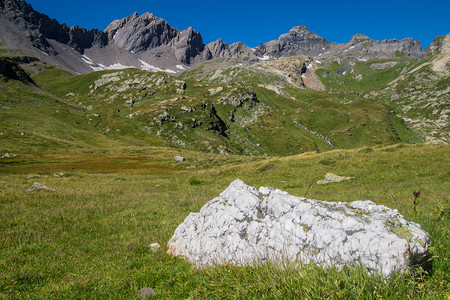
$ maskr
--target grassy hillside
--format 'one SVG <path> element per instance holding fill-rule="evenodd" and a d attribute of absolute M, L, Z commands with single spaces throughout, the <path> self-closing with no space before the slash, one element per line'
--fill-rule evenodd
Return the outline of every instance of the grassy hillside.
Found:
<path fill-rule="evenodd" d="M 352 150 L 338 150 L 322 153 L 309 153 L 288 157 L 260 158 L 244 156 L 225 156 L 154 147 L 119 147 L 87 153 L 83 150 L 73 150 L 71 154 L 32 154 L 0 159 L 0 239 L 0 298 L 40 299 L 47 298 L 119 298 L 134 299 L 138 290 L 144 287 L 152 287 L 160 298 L 336 298 L 354 299 L 405 298 L 446 299 L 449 294 L 449 226 L 450 198 L 448 188 L 450 163 L 448 146 L 400 145 L 386 147 L 364 148 Z M 424 273 L 417 270 L 408 275 L 395 275 L 386 280 L 357 267 L 324 270 L 313 266 L 307 266 L 301 269 L 281 268 L 269 262 L 253 268 L 231 266 L 196 270 L 183 260 L 166 255 L 166 244 L 176 228 L 190 212 L 196 212 L 209 200 L 216 196 L 236 177 L 257 188 L 262 185 L 282 189 L 294 195 L 329 201 L 370 200 L 399 210 L 408 220 L 412 220 L 412 191 L 421 190 L 421 201 L 418 206 L 417 222 L 430 234 L 432 242 L 433 268 L 431 273 Z M 323 179 L 326 172 L 355 177 L 354 180 L 328 185 L 315 185 L 316 180 Z M 54 191 L 25 192 L 35 180 L 56 190 Z M 184 155 L 186 162 L 176 164 L 172 158 L 176 155 Z M 162 246 L 157 252 L 150 251 L 149 244 L 157 242 Z"/>
<path fill-rule="evenodd" d="M 328 138 L 341 148 L 350 148 L 364 145 L 389 144 L 400 142 L 413 143 L 422 142 L 423 138 L 415 131 L 408 128 L 400 117 L 392 113 L 393 109 L 384 102 L 379 101 L 377 92 L 385 88 L 391 80 L 397 78 L 404 68 L 411 68 L 415 61 L 402 59 L 367 62 L 350 63 L 323 60 L 319 63 L 306 56 L 294 56 L 271 62 L 261 62 L 252 66 L 238 65 L 224 62 L 220 60 L 208 62 L 182 75 L 183 78 L 194 78 L 202 82 L 221 84 L 243 84 L 254 88 L 259 98 L 280 114 L 288 116 L 289 121 L 295 128 L 295 121 Z M 321 81 L 324 85 L 325 90 L 320 90 L 316 81 Z M 385 63 L 395 63 L 394 67 L 386 68 Z M 370 67 L 373 63 L 379 68 L 378 63 L 383 69 L 374 69 Z M 356 78 L 362 76 L 360 80 Z"/>
<path fill-rule="evenodd" d="M 386 105 L 403 125 L 416 133 L 420 138 L 410 136 L 410 141 L 447 144 L 450 139 L 448 119 L 450 100 L 450 65 L 445 63 L 445 56 L 438 54 L 432 55 L 430 54 L 423 58 L 416 60 L 410 60 L 403 58 L 363 62 L 352 64 L 334 61 L 325 62 L 323 67 L 316 72 L 326 87 L 328 91 L 336 91 L 357 94 L 361 97 Z"/>
<path fill-rule="evenodd" d="M 17 81 L 1 82 L 2 90 L 0 94 L 0 123 L 2 143 L 0 145 L 0 152 L 16 152 L 25 153 L 31 151 L 56 151 L 67 148 L 75 147 L 98 146 L 104 143 L 109 144 L 100 134 L 96 134 L 90 131 L 92 129 L 85 121 L 85 112 L 80 108 L 73 104 L 63 100 L 46 94 L 35 86 L 31 84 L 27 84 Z"/>
<path fill-rule="evenodd" d="M 53 152 L 59 152 L 63 149 L 85 148 L 92 147 L 114 147 L 120 145 L 167 145 L 162 139 L 142 133 L 141 129 L 131 128 L 131 133 L 113 136 L 105 136 L 105 130 L 99 117 L 95 116 L 88 108 L 75 102 L 67 100 L 64 96 L 59 93 L 50 94 L 34 84 L 13 80 L 0 81 L 0 136 L 3 140 L 0 144 L 0 153 L 12 152 L 17 153 L 27 153 L 41 151 L 46 153 Z M 67 72 L 55 69 L 47 70 L 50 76 L 43 72 L 40 79 L 46 82 L 50 81 L 58 85 L 68 78 L 74 77 Z"/>
<path fill-rule="evenodd" d="M 177 147 L 193 150 L 225 154 L 263 155 L 289 155 L 310 151 L 324 151 L 336 148 L 352 148 L 367 145 L 384 145 L 402 142 L 412 143 L 421 141 L 415 132 L 405 127 L 400 118 L 391 115 L 388 107 L 372 99 L 365 99 L 354 93 L 318 91 L 301 88 L 301 77 L 298 73 L 296 84 L 281 85 L 281 92 L 262 83 L 283 80 L 282 76 L 269 70 L 256 69 L 234 66 L 223 70 L 218 77 L 204 65 L 177 79 L 162 73 L 150 73 L 133 69 L 97 72 L 86 75 L 73 76 L 61 70 L 53 69 L 42 72 L 33 78 L 37 84 L 49 92 L 88 111 L 90 115 L 88 122 L 104 135 L 114 140 L 129 139 L 146 139 L 157 136 Z M 229 82 L 223 78 L 233 78 Z"/>

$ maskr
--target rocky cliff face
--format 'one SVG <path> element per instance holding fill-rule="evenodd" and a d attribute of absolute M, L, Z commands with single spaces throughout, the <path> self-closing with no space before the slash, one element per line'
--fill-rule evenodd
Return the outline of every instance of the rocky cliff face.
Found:
<path fill-rule="evenodd" d="M 189 65 L 192 59 L 199 55 L 204 50 L 204 46 L 201 35 L 191 27 L 181 31 L 172 27 L 164 20 L 149 13 L 145 13 L 140 17 L 137 12 L 132 15 L 123 19 L 113 21 L 105 30 L 111 43 L 119 48 L 130 52 L 133 54 L 141 54 L 152 49 L 160 47 L 167 46 L 168 48 L 162 51 L 172 52 L 175 56 L 179 63 Z"/>
<path fill-rule="evenodd" d="M 205 54 L 204 56 L 206 60 L 217 58 L 230 57 L 231 55 L 230 53 L 228 44 L 223 42 L 221 38 L 216 41 L 208 44 L 205 49 Z"/>
<path fill-rule="evenodd" d="M 84 49 L 90 48 L 95 44 L 100 46 L 104 46 L 108 43 L 107 36 L 102 32 L 96 29 L 89 30 L 75 26 L 71 28 L 64 24 L 59 24 L 59 22 L 33 10 L 31 6 L 24 1 L 14 0 L 1 0 L 0 5 L 2 19 L 7 20 L 16 24 L 18 28 L 24 32 L 26 37 L 32 44 L 36 48 L 48 54 L 57 55 L 57 51 L 50 43 L 47 39 L 51 39 L 63 44 L 67 44 L 78 52 L 83 53 Z"/>
<path fill-rule="evenodd" d="M 113 21 L 105 30 L 109 40 L 119 48 L 132 52 L 139 53 L 150 49 L 169 44 L 180 32 L 176 29 L 172 27 L 163 19 L 156 17 L 152 14 L 146 13 L 141 16 L 136 13 L 123 19 Z"/>
<path fill-rule="evenodd" d="M 178 61 L 184 64 L 189 65 L 191 64 L 191 60 L 198 56 L 200 56 L 203 50 L 204 50 L 204 46 L 201 35 L 190 27 L 183 31 L 178 33 L 178 34 L 171 42 L 170 46 L 174 49 L 175 55 Z"/>

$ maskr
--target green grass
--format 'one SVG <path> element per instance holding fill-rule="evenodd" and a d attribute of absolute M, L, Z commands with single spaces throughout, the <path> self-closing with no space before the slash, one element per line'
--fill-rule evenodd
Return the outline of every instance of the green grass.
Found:
<path fill-rule="evenodd" d="M 353 93 L 368 93 L 380 90 L 386 87 L 387 84 L 399 76 L 403 68 L 411 65 L 413 61 L 406 59 L 388 59 L 384 60 L 377 60 L 366 62 L 358 62 L 352 67 L 342 65 L 335 61 L 317 70 L 316 73 L 328 90 L 332 90 L 347 91 Z M 374 70 L 370 66 L 375 63 L 391 62 L 391 61 L 399 63 L 392 67 L 384 69 Z M 356 79 L 358 75 L 362 76 L 361 80 Z M 346 74 L 342 74 L 342 70 L 346 70 Z M 328 74 L 326 78 L 323 77 L 324 74 Z"/>
<path fill-rule="evenodd" d="M 406 145 L 400 144 L 388 147 L 377 147 L 304 154 L 295 156 L 266 158 L 242 156 L 224 156 L 166 148 L 148 147 L 83 148 L 73 149 L 70 153 L 38 154 L 24 154 L 0 159 L 0 292 L 0 298 L 34 299 L 67 298 L 135 299 L 137 290 L 143 287 L 152 287 L 160 298 L 253 298 L 272 299 L 276 298 L 403 299 L 445 299 L 449 296 L 450 266 L 449 219 L 450 203 L 448 187 L 450 163 L 448 146 Z M 408 220 L 412 219 L 412 192 L 418 189 L 422 192 L 417 221 L 431 235 L 434 266 L 430 274 L 418 272 L 401 276 L 395 274 L 387 280 L 370 274 L 358 266 L 326 270 L 313 266 L 282 268 L 271 263 L 248 267 L 221 266 L 216 268 L 196 269 L 183 260 L 166 254 L 166 244 L 176 228 L 190 212 L 198 212 L 207 201 L 215 197 L 236 177 L 255 187 L 266 186 L 282 189 L 294 195 L 329 201 L 371 200 L 399 210 Z M 357 177 L 353 180 L 329 185 L 311 184 L 323 178 L 326 172 Z M 23 192 L 36 181 L 53 188 L 56 192 Z M 184 163 L 174 163 L 175 154 L 187 157 Z M 157 241 L 162 247 L 154 253 L 148 246 Z"/>

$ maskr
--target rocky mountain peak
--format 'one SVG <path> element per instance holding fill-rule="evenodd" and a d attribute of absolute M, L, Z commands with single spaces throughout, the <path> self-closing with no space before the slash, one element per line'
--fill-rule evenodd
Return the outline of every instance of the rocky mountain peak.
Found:
<path fill-rule="evenodd" d="M 354 45 L 355 45 L 362 42 L 367 41 L 374 41 L 367 36 L 362 34 L 357 33 L 350 39 L 349 44 Z"/>
<path fill-rule="evenodd" d="M 222 38 L 210 43 L 206 46 L 207 52 L 206 51 L 207 55 L 206 58 L 209 57 L 209 59 L 216 58 L 229 57 L 230 55 L 228 44 L 223 42 Z"/>
<path fill-rule="evenodd" d="M 310 34 L 311 32 L 306 26 L 302 25 L 300 26 L 296 26 L 292 27 L 289 31 L 289 33 L 294 35 L 301 34 Z"/>
<path fill-rule="evenodd" d="M 201 35 L 197 32 L 191 27 L 190 27 L 178 33 L 176 37 L 171 41 L 170 46 L 174 47 L 176 59 L 180 62 L 188 65 L 191 63 L 191 59 L 199 55 L 204 50 L 204 46 L 203 41 Z"/>
<path fill-rule="evenodd" d="M 313 39 L 326 40 L 324 39 L 308 29 L 306 26 L 296 26 L 292 28 L 291 28 L 288 33 L 280 35 L 279 40 L 288 39 L 293 39 L 297 40 L 302 39 Z"/>
<path fill-rule="evenodd" d="M 160 46 L 169 44 L 171 40 L 177 36 L 180 31 L 172 27 L 164 20 L 155 16 L 149 12 L 139 16 L 136 11 L 134 14 L 122 19 L 113 21 L 105 30 L 105 32 L 110 40 L 112 40 L 117 47 L 132 52 L 140 52 Z"/>
<path fill-rule="evenodd" d="M 85 49 L 91 47 L 97 43 L 100 47 L 106 45 L 107 41 L 106 35 L 102 32 L 96 29 L 90 30 L 79 28 L 77 25 L 71 28 L 64 24 L 60 24 L 57 20 L 49 18 L 48 16 L 35 11 L 31 5 L 21 0 L 0 0 L 0 15 L 4 21 L 10 24 L 3 23 L 2 27 L 11 28 L 8 30 L 4 30 L 1 34 L 4 41 L 8 42 L 17 43 L 18 39 L 15 30 L 18 30 L 25 39 L 31 42 L 31 46 L 49 55 L 58 55 L 58 51 L 54 47 L 48 40 L 51 39 L 63 44 L 69 45 L 79 53 L 83 53 Z M 12 23 L 15 27 L 9 27 Z"/>
<path fill-rule="evenodd" d="M 271 41 L 257 47 L 256 51 L 276 58 L 302 54 L 312 55 L 314 56 L 319 54 L 328 49 L 333 43 L 329 43 L 323 38 L 311 31 L 305 26 L 295 26 L 287 33 L 280 35 L 279 39 Z"/>

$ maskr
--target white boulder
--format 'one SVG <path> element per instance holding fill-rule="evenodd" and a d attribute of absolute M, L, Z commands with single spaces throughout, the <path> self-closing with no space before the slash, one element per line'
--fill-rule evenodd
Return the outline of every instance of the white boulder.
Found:
<path fill-rule="evenodd" d="M 426 256 L 429 242 L 427 233 L 420 229 L 420 225 L 407 221 L 396 211 L 369 201 L 356 201 L 351 203 L 318 201 L 291 195 L 281 190 L 263 187 L 258 190 L 237 179 L 218 197 L 206 203 L 198 213 L 191 213 L 177 229 L 168 243 L 169 253 L 175 256 L 183 257 L 197 266 L 211 266 L 218 264 L 250 265 L 261 260 L 273 260 L 283 263 L 316 263 L 325 267 L 332 266 L 341 266 L 347 263 L 358 262 L 370 270 L 389 275 L 392 271 L 405 269 Z"/>

